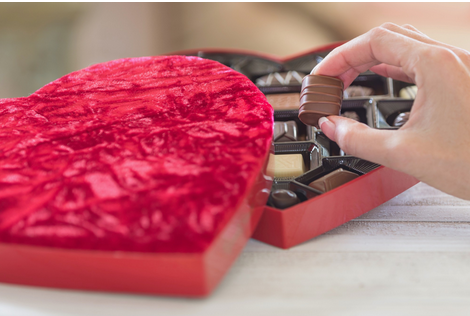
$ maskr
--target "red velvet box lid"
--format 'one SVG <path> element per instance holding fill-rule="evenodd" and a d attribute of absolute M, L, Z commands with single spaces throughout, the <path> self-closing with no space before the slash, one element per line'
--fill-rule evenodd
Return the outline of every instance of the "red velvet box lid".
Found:
<path fill-rule="evenodd" d="M 206 295 L 212 291 L 240 252 L 256 226 L 268 196 L 271 178 L 265 176 L 266 162 L 271 146 L 273 117 L 271 107 L 262 93 L 244 76 L 219 63 L 194 57 L 176 56 L 125 59 L 99 64 L 67 75 L 47 85 L 28 97 L 0 100 L 0 276 L 1 282 L 64 288 L 195 296 Z"/>

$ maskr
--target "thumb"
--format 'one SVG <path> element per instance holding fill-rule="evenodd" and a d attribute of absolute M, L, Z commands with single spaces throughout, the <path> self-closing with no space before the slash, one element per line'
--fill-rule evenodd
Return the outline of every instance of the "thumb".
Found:
<path fill-rule="evenodd" d="M 319 125 L 323 133 L 330 139 L 336 142 L 339 146 L 346 154 L 351 155 L 401 171 L 403 166 L 400 162 L 401 156 L 398 147 L 400 143 L 397 131 L 389 130 L 384 130 L 374 129 L 366 125 L 347 118 L 336 116 L 329 116 L 328 118 L 324 117 L 320 118 Z"/>

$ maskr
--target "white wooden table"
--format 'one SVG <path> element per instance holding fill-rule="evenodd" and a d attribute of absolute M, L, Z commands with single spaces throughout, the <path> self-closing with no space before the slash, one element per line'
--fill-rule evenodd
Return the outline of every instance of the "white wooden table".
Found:
<path fill-rule="evenodd" d="M 268 315 L 374 315 L 470 315 L 470 201 L 465 201 L 452 197 L 423 184 L 418 185 L 368 213 L 324 235 L 289 250 L 282 250 L 251 239 L 244 251 L 213 295 L 204 300 L 53 290 L 0 284 L 0 316 L 35 315 L 101 315 L 130 315 L 134 316 L 145 315 Z"/>

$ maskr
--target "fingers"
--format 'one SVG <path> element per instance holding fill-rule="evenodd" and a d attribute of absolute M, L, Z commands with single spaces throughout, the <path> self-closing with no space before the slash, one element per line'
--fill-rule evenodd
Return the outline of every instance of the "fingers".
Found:
<path fill-rule="evenodd" d="M 353 120 L 337 116 L 330 116 L 327 118 L 320 118 L 319 123 L 322 132 L 329 138 L 338 143 L 341 149 L 348 154 L 386 166 L 398 170 L 403 171 L 404 166 L 398 162 L 402 160 L 400 156 L 400 150 L 398 150 L 400 136 L 397 131 L 373 129 L 364 124 L 357 122 Z"/>
<path fill-rule="evenodd" d="M 348 42 L 332 51 L 314 70 L 314 74 L 318 74 L 337 77 L 347 86 L 356 78 L 358 74 L 366 70 L 375 65 L 382 63 L 402 68 L 405 75 L 412 79 L 415 77 L 415 67 L 419 59 L 421 51 L 429 48 L 429 45 L 413 38 L 404 35 L 387 29 L 383 27 L 378 27 Z"/>
<path fill-rule="evenodd" d="M 429 38 L 427 35 L 420 31 L 416 28 L 413 26 L 409 24 L 405 24 L 401 26 L 404 28 L 412 31 L 413 31 L 422 35 Z"/>
<path fill-rule="evenodd" d="M 396 80 L 402 81 L 410 83 L 415 83 L 414 79 L 413 79 L 406 75 L 400 67 L 392 66 L 384 64 L 380 64 L 370 68 L 370 70 L 382 76 L 387 77 L 393 78 Z"/>
<path fill-rule="evenodd" d="M 407 24 L 403 26 L 399 26 L 395 24 L 391 23 L 386 23 L 381 26 L 391 31 L 396 32 L 427 44 L 449 49 L 455 53 L 461 58 L 466 55 L 466 51 L 460 48 L 437 41 L 429 37 L 412 26 Z"/>

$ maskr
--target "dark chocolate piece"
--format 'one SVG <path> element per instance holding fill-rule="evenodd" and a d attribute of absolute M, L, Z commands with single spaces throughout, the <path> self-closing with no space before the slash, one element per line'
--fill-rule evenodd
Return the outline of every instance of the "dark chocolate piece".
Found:
<path fill-rule="evenodd" d="M 358 114 L 356 113 L 358 112 L 352 111 L 345 111 L 345 112 L 341 114 L 341 116 L 352 119 L 356 121 L 360 122 L 360 118 Z"/>
<path fill-rule="evenodd" d="M 404 113 L 400 113 L 395 119 L 393 123 L 393 126 L 397 127 L 401 127 L 402 126 L 408 121 L 410 116 L 410 112 L 402 112 Z"/>
<path fill-rule="evenodd" d="M 318 119 L 325 116 L 334 115 L 339 115 L 341 107 L 343 94 L 343 82 L 337 78 L 325 76 L 313 75 L 306 75 L 302 82 L 300 106 L 299 111 L 299 118 L 304 124 L 312 126 L 318 127 Z"/>
<path fill-rule="evenodd" d="M 274 190 L 271 194 L 271 199 L 273 204 L 276 208 L 283 209 L 293 206 L 296 204 L 300 203 L 300 201 L 296 194 L 292 191 L 290 190 L 280 189 L 276 189 L 278 190 Z"/>
<path fill-rule="evenodd" d="M 372 88 L 360 86 L 350 86 L 344 90 L 344 98 L 359 97 L 370 96 L 374 94 L 374 90 Z"/>
<path fill-rule="evenodd" d="M 295 86 L 301 85 L 303 78 L 306 74 L 295 71 L 289 71 L 287 72 L 275 72 L 261 77 L 256 80 L 256 85 L 261 87 L 274 86 L 286 86 L 297 85 Z"/>
<path fill-rule="evenodd" d="M 297 125 L 295 121 L 288 121 L 286 122 L 274 122 L 274 134 L 273 138 L 274 142 L 284 142 L 297 141 Z"/>
<path fill-rule="evenodd" d="M 310 183 L 309 186 L 324 193 L 336 188 L 358 177 L 358 175 L 352 172 L 340 168 Z"/>

